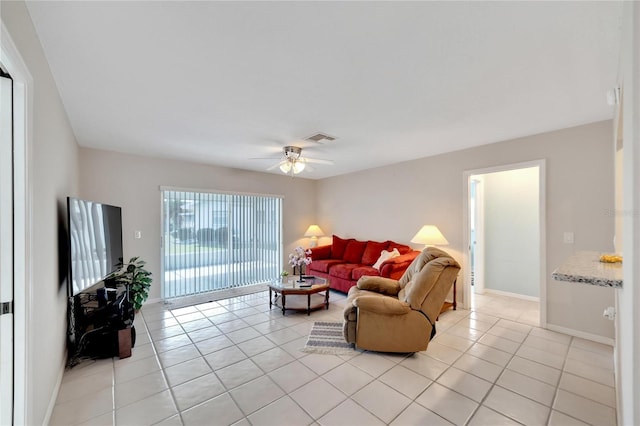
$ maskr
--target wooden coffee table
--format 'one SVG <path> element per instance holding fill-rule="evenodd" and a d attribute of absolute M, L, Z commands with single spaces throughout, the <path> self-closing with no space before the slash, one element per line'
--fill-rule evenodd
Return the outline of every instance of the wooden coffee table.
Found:
<path fill-rule="evenodd" d="M 273 305 L 281 308 L 284 316 L 286 310 L 306 311 L 308 316 L 312 310 L 323 308 L 329 309 L 329 290 L 330 286 L 328 280 L 318 277 L 305 279 L 305 282 L 297 282 L 298 277 L 293 277 L 288 279 L 282 280 L 278 279 L 269 284 L 269 296 L 270 310 Z M 324 292 L 324 295 L 317 294 Z"/>

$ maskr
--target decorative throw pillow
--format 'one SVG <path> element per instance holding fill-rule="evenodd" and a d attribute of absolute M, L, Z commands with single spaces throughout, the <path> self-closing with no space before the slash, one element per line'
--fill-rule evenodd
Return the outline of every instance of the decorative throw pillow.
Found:
<path fill-rule="evenodd" d="M 362 256 L 366 247 L 367 241 L 350 240 L 345 250 L 343 259 L 349 263 L 360 264 L 362 260 Z"/>
<path fill-rule="evenodd" d="M 383 242 L 367 241 L 366 247 L 364 252 L 362 255 L 362 264 L 370 266 L 374 264 L 383 250 L 385 250 L 389 247 L 387 242 Z"/>
<path fill-rule="evenodd" d="M 400 256 L 400 254 L 396 247 L 391 251 L 383 250 L 380 256 L 376 262 L 372 267 L 378 270 L 379 270 L 382 264 L 383 263 L 387 260 L 395 257 Z"/>
<path fill-rule="evenodd" d="M 333 235 L 331 254 L 332 259 L 343 259 L 345 251 L 347 245 L 351 239 L 343 239 L 335 235 Z"/>
<path fill-rule="evenodd" d="M 408 253 L 413 250 L 412 249 L 412 248 L 406 245 L 400 244 L 392 241 L 388 241 L 389 245 L 387 249 L 390 250 L 394 248 L 397 248 L 400 254 L 403 255 Z"/>

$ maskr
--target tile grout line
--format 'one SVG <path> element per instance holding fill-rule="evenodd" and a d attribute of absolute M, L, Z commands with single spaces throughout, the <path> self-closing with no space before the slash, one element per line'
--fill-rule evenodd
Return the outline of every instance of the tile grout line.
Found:
<path fill-rule="evenodd" d="M 615 413 L 617 412 L 616 408 L 607 405 L 600 402 L 576 393 L 570 391 L 565 389 L 560 389 L 560 382 L 562 381 L 562 377 L 566 374 L 573 374 L 565 372 L 565 367 L 567 363 L 568 357 L 568 353 L 571 348 L 575 338 L 575 336 L 571 336 L 570 342 L 568 346 L 567 354 L 565 357 L 556 389 L 554 395 L 552 404 L 555 405 L 558 393 L 561 390 L 565 392 L 579 397 L 605 406 L 612 409 Z M 593 424 L 578 418 L 564 411 L 558 410 L 552 407 L 552 411 L 554 410 L 559 412 L 569 417 L 590 425 Z M 575 374 L 576 377 L 606 386 L 608 386 L 603 384 Z M 548 418 L 547 424 L 549 420 Z"/>
<path fill-rule="evenodd" d="M 497 383 L 504 374 L 507 369 L 526 376 L 534 380 L 539 380 L 526 374 L 507 368 L 510 363 L 517 355 L 518 350 L 524 346 L 527 338 L 533 336 L 532 332 L 537 326 L 525 322 L 521 322 L 516 319 L 497 317 L 497 321 L 492 324 L 486 331 L 479 330 L 482 334 L 476 339 L 468 339 L 471 343 L 458 357 L 449 363 L 447 361 L 445 369 L 432 380 L 414 371 L 417 374 L 431 381 L 432 382 L 414 398 L 409 397 L 393 387 L 380 380 L 380 377 L 399 365 L 409 357 L 405 356 L 397 362 L 394 358 L 389 361 L 393 361 L 393 365 L 374 377 L 372 381 L 357 390 L 350 395 L 346 395 L 344 392 L 337 388 L 340 393 L 345 397 L 339 404 L 317 418 L 317 419 L 312 416 L 299 404 L 297 400 L 291 397 L 291 393 L 306 385 L 304 384 L 288 393 L 279 383 L 274 381 L 264 369 L 254 361 L 252 361 L 262 373 L 260 377 L 252 379 L 247 382 L 230 389 L 224 384 L 214 369 L 206 359 L 206 356 L 214 353 L 221 349 L 212 351 L 210 354 L 204 355 L 202 351 L 197 345 L 190 334 L 204 329 L 208 329 L 211 325 L 217 328 L 217 325 L 212 321 L 211 317 L 206 316 L 200 309 L 196 307 L 196 311 L 202 313 L 204 317 L 203 319 L 207 319 L 212 324 L 207 326 L 189 331 L 185 328 L 185 324 L 193 321 L 188 321 L 184 323 L 177 321 L 177 317 L 173 314 L 169 308 L 165 306 L 159 312 L 171 312 L 171 318 L 176 319 L 177 323 L 184 334 L 186 334 L 190 345 L 194 346 L 199 356 L 193 359 L 202 359 L 214 375 L 220 382 L 225 390 L 222 394 L 218 395 L 214 398 L 224 394 L 228 394 L 235 405 L 239 408 L 241 408 L 231 394 L 231 391 L 252 381 L 266 376 L 275 386 L 283 392 L 283 395 L 267 404 L 255 410 L 248 414 L 244 414 L 244 410 L 240 409 L 245 421 L 250 423 L 248 417 L 261 410 L 284 399 L 285 396 L 290 398 L 300 410 L 306 413 L 317 423 L 320 418 L 326 415 L 339 406 L 348 400 L 360 407 L 371 415 L 381 420 L 378 416 L 364 406 L 359 404 L 357 400 L 353 399 L 354 395 L 365 387 L 372 383 L 377 382 L 389 387 L 401 395 L 405 397 L 410 401 L 408 405 L 400 410 L 390 421 L 390 423 L 398 419 L 399 416 L 406 411 L 408 407 L 415 403 L 442 419 L 441 415 L 423 406 L 416 401 L 423 393 L 445 374 L 452 369 L 454 365 L 462 356 L 466 355 L 497 366 L 501 369 L 494 382 L 490 382 L 490 386 L 479 403 L 463 394 L 462 394 L 439 383 L 439 385 L 444 387 L 450 391 L 469 399 L 477 404 L 475 408 L 470 412 L 468 419 L 464 423 L 469 424 L 477 414 L 480 407 L 494 411 L 496 411 L 484 405 L 488 396 L 496 386 L 503 388 Z M 520 342 L 516 342 L 518 345 L 514 352 L 510 353 L 489 345 L 485 345 L 489 348 L 509 354 L 509 358 L 504 366 L 494 363 L 483 358 L 480 358 L 469 352 L 473 345 L 480 344 L 479 340 L 485 336 L 490 335 L 495 337 L 512 341 L 511 339 L 498 334 L 489 333 L 493 328 L 499 326 L 501 320 L 507 321 L 530 327 L 525 334 L 525 338 Z M 266 337 L 266 334 L 255 328 L 256 325 L 268 323 L 280 318 L 268 318 L 267 320 L 253 324 L 245 321 L 247 326 L 236 330 L 232 329 L 228 332 L 220 330 L 220 335 L 229 339 L 228 334 L 233 332 L 250 328 L 259 333 L 259 337 L 265 337 L 276 345 L 272 349 L 263 350 L 251 356 L 244 352 L 239 345 L 245 341 L 240 342 L 230 339 L 232 344 L 229 348 L 233 347 L 241 352 L 246 358 L 250 360 L 255 356 L 276 348 L 278 348 L 294 358 L 293 362 L 298 362 L 306 356 L 296 357 L 282 346 L 296 340 L 296 339 L 281 343 L 277 343 Z M 157 350 L 156 343 L 164 339 L 154 340 L 151 336 L 151 331 L 148 327 L 147 320 L 142 313 L 142 317 L 149 342 L 153 351 L 153 355 L 157 361 L 160 367 L 160 371 L 167 384 L 167 389 L 169 390 L 177 412 L 178 418 L 182 421 L 182 415 L 183 411 L 180 411 L 174 391 L 174 386 L 170 385 L 165 372 L 165 368 L 164 364 L 160 359 L 160 354 Z M 572 347 L 575 338 L 572 337 L 567 345 L 567 349 L 564 356 L 559 378 L 554 389 L 554 393 L 547 417 L 547 423 L 549 422 L 551 415 L 554 411 L 553 406 L 560 388 L 560 382 L 564 374 L 568 374 L 564 370 L 568 360 L 568 354 Z M 470 310 L 467 314 L 455 320 L 446 327 L 441 333 L 461 338 L 465 338 L 452 332 L 447 332 L 453 327 L 460 325 L 460 322 L 467 320 L 473 313 L 492 316 L 488 313 Z M 116 384 L 115 379 L 115 373 L 116 367 L 115 362 L 115 358 L 111 358 L 112 384 L 112 418 L 113 424 L 116 424 L 116 415 L 115 388 Z M 311 381 L 321 378 L 330 386 L 336 388 L 333 384 L 323 377 L 324 375 L 346 364 L 354 365 L 351 360 L 362 354 L 360 354 L 353 358 L 346 359 L 339 357 L 341 361 L 340 364 L 333 367 L 321 375 L 312 370 L 315 378 Z M 300 334 L 299 330 L 306 325 L 305 321 L 312 321 L 308 318 L 303 318 L 303 321 L 288 323 L 283 328 L 275 331 L 286 330 L 290 330 L 295 333 Z M 238 302 L 248 306 L 236 310 L 253 308 L 259 312 L 254 315 L 265 314 L 264 310 L 258 308 L 259 304 L 265 302 L 250 303 L 246 300 L 241 298 L 242 296 L 231 297 Z M 460 370 L 480 380 L 490 381 L 465 370 Z M 210 398 L 186 409 L 188 410 L 210 401 L 213 398 Z M 579 348 L 591 353 L 601 354 L 591 348 L 586 348 L 579 347 Z M 230 305 L 223 305 L 219 305 L 224 308 L 229 313 L 233 314 L 234 310 L 229 308 Z M 536 361 L 525 358 L 526 360 L 538 365 L 554 368 Z M 531 401 L 538 402 L 517 392 L 513 393 Z M 194 380 L 210 373 L 206 373 L 197 377 L 191 378 L 184 383 Z M 424 356 L 428 356 L 430 359 L 434 359 L 440 362 L 440 360 L 430 355 L 425 353 Z M 534 336 L 539 338 L 555 342 L 553 339 L 547 339 L 541 336 Z M 178 348 L 171 347 L 162 353 L 171 351 Z M 192 360 L 186 360 L 175 364 L 176 366 Z M 581 379 L 591 381 L 590 379 L 577 375 Z M 592 399 L 576 394 L 574 394 L 588 400 Z M 198 340 L 199 343 L 210 338 Z M 448 348 L 452 347 L 445 344 L 441 344 Z M 508 418 L 512 418 L 502 413 L 498 412 Z M 473 329 L 470 326 L 466 326 L 467 329 Z M 173 414 L 166 418 L 174 417 Z M 176 336 L 168 336 L 167 339 Z M 593 381 L 597 385 L 601 383 Z M 153 314 L 157 313 L 154 309 Z M 223 323 L 230 322 L 225 320 Z M 179 348 L 185 346 L 185 345 L 177 347 Z M 454 351 L 458 348 L 452 348 Z M 567 391 L 569 393 L 573 394 L 573 392 Z M 511 331 L 517 332 L 516 329 Z M 568 417 L 574 418 L 572 415 Z M 478 321 L 484 322 L 479 319 Z M 306 366 L 304 363 L 301 364 Z M 508 329 L 509 327 L 504 327 Z M 183 314 L 187 315 L 188 313 Z"/>
<path fill-rule="evenodd" d="M 505 413 L 500 412 L 488 406 L 485 406 L 484 404 L 487 398 L 491 393 L 493 389 L 497 386 L 503 389 L 505 389 L 498 385 L 498 382 L 508 368 L 507 368 L 510 363 L 514 358 L 518 350 L 523 346 L 526 339 L 530 334 L 534 327 L 530 327 L 525 337 L 514 352 L 506 363 L 502 370 L 494 382 L 492 382 L 490 387 L 484 396 L 476 409 L 473 414 L 474 415 L 478 411 L 480 407 L 484 407 L 500 414 L 518 423 L 523 423 Z M 474 416 L 471 416 L 466 424 L 468 424 Z M 501 321 L 499 320 L 494 326 L 498 324 Z M 489 334 L 489 329 L 485 334 Z M 516 391 L 515 393 L 519 395 Z"/>
<path fill-rule="evenodd" d="M 421 392 L 414 398 L 413 398 L 411 402 L 416 404 L 437 416 L 444 419 L 445 421 L 450 422 L 450 421 L 441 415 L 428 408 L 417 402 L 417 399 L 435 383 L 446 388 L 447 389 L 465 398 L 469 399 L 474 402 L 477 402 L 466 396 L 460 393 L 453 389 L 451 389 L 437 382 L 437 380 L 445 374 L 449 369 L 453 368 L 454 361 L 450 364 L 449 364 L 429 355 L 425 352 L 425 356 L 426 356 L 438 362 L 442 362 L 448 366 L 438 375 L 434 379 L 424 376 L 412 369 L 409 369 L 431 381 L 431 383 Z M 460 322 L 468 318 L 471 312 L 470 310 L 468 314 L 461 318 L 453 324 L 446 328 L 442 333 L 446 333 L 448 329 L 456 325 Z M 476 411 L 479 405 L 472 412 L 468 420 L 464 423 L 467 423 L 472 418 Z M 455 349 L 445 344 L 441 343 L 440 344 L 457 351 L 456 347 Z M 394 420 L 404 412 L 403 410 L 394 417 Z M 463 352 L 461 356 L 467 353 L 468 350 L 473 344 Z M 483 336 L 487 332 L 483 332 Z M 472 341 L 475 343 L 477 341 Z M 466 339 L 469 340 L 471 339 Z M 466 373 L 469 374 L 471 373 Z M 473 376 L 476 377 L 478 376 Z"/>
<path fill-rule="evenodd" d="M 150 344 L 153 344 L 154 354 L 157 361 L 160 366 L 160 371 L 167 385 L 167 390 L 169 390 L 175 408 L 180 421 L 184 424 L 172 387 L 169 381 L 165 372 L 165 367 L 160 359 L 159 354 L 155 345 L 155 341 L 152 339 L 150 330 L 148 328 L 144 314 L 142 314 L 146 330 L 150 340 Z M 161 422 L 169 418 L 173 417 L 173 414 L 167 417 L 158 421 L 157 423 Z M 182 328 L 182 326 L 178 321 L 178 325 Z M 164 390 L 156 394 L 156 395 L 164 392 Z M 175 320 L 175 316 L 171 313 L 172 316 Z M 114 423 L 114 426 L 118 426 L 118 425 Z"/>
<path fill-rule="evenodd" d="M 480 407 L 484 407 L 500 414 L 506 417 L 519 423 L 520 422 L 505 414 L 506 413 L 499 412 L 489 407 L 484 405 L 484 403 L 491 392 L 497 385 L 497 382 L 504 373 L 509 363 L 515 356 L 516 350 L 505 364 L 504 367 L 500 366 L 502 369 L 500 373 L 496 378 L 491 384 L 489 388 L 481 400 L 472 412 L 465 422 L 465 425 L 468 425 L 474 417 L 480 408 Z M 499 323 L 502 318 L 498 317 L 500 319 L 494 323 L 490 328 L 483 332 L 484 334 L 477 339 L 474 343 L 483 344 L 478 341 L 486 335 L 493 335 L 488 332 Z M 471 356 L 475 356 L 468 353 L 469 349 L 474 345 L 472 345 L 462 354 L 467 354 Z M 522 346 L 526 338 L 519 344 L 518 349 Z M 533 328 L 531 326 L 527 333 L 527 337 Z M 491 346 L 485 345 L 496 350 L 501 350 Z M 491 361 L 483 360 L 487 362 Z M 477 312 L 475 311 L 469 311 L 472 312 Z M 507 353 L 509 352 L 501 351 Z M 450 366 L 453 367 L 453 364 Z"/>
<path fill-rule="evenodd" d="M 562 366 L 560 370 L 560 375 L 554 391 L 554 393 L 551 404 L 552 404 L 551 409 L 547 418 L 546 422 L 548 425 L 553 413 L 559 389 L 560 389 L 560 382 L 562 381 L 562 377 L 564 373 L 564 369 L 566 365 L 567 361 L 568 353 L 571 347 L 574 338 L 575 337 L 571 336 L 568 344 L 567 351 L 564 358 Z M 573 416 L 569 416 L 573 418 Z M 565 414 L 567 413 L 562 413 Z"/>
<path fill-rule="evenodd" d="M 479 340 L 483 337 L 488 334 L 493 336 L 500 337 L 507 340 L 513 341 L 513 340 L 499 336 L 489 333 L 492 328 L 499 325 L 500 320 L 510 321 L 519 324 L 525 325 L 529 327 L 529 329 L 526 334 L 526 336 L 519 344 L 518 349 L 514 353 L 510 354 L 511 356 L 507 363 L 504 367 L 497 365 L 502 368 L 502 370 L 497 378 L 495 382 L 492 382 L 491 386 L 485 395 L 482 400 L 473 412 L 469 418 L 467 422 L 471 421 L 471 420 L 480 407 L 483 406 L 494 411 L 496 411 L 484 405 L 484 402 L 495 386 L 497 386 L 508 391 L 515 393 L 515 394 L 530 400 L 536 403 L 540 404 L 540 403 L 528 397 L 517 392 L 512 391 L 508 389 L 506 389 L 496 383 L 503 374 L 504 374 L 505 370 L 508 370 L 508 365 L 512 359 L 516 356 L 517 352 L 522 346 L 527 346 L 524 343 L 528 337 L 533 335 L 531 333 L 536 326 L 533 326 L 529 324 L 524 324 L 517 321 L 512 320 L 498 317 L 500 319 L 491 325 L 493 326 L 482 333 L 485 333 L 473 343 L 480 343 Z M 568 352 L 570 348 L 570 342 L 567 346 L 567 352 L 564 357 L 563 366 L 566 361 Z M 485 345 L 495 350 L 499 350 L 500 351 L 508 354 L 508 352 L 502 351 L 499 349 L 492 346 Z M 554 388 L 554 392 L 557 392 L 559 385 L 559 381 Z M 449 368 L 442 373 L 438 378 L 440 377 L 454 365 L 452 363 Z M 553 406 L 549 406 L 549 416 L 553 410 Z M 547 365 L 532 360 L 528 361 L 534 362 L 543 366 Z M 469 349 L 468 349 L 462 354 L 467 354 L 476 357 L 473 355 L 468 353 Z M 452 389 L 449 389 L 467 398 L 469 398 Z M 513 420 L 515 420 L 503 413 L 499 413 Z M 479 377 L 467 372 L 465 373 L 470 374 L 475 377 Z M 539 337 L 545 340 L 549 340 L 542 337 Z M 457 322 L 461 322 L 464 318 L 463 318 Z M 564 370 L 560 370 L 561 375 Z M 530 377 L 532 379 L 537 380 L 537 379 Z M 543 404 L 540 405 L 548 407 Z M 470 312 L 476 312 L 475 310 Z M 515 331 L 514 329 L 510 331 Z M 537 335 L 533 337 L 538 337 Z M 486 360 L 485 360 L 487 362 L 491 362 Z M 506 327 L 501 327 L 504 328 Z M 523 373 L 518 373 L 521 374 Z M 540 382 L 543 383 L 545 382 Z"/>
<path fill-rule="evenodd" d="M 218 379 L 225 389 L 224 393 L 228 394 L 231 399 L 244 415 L 244 418 L 249 422 L 248 417 L 254 413 L 284 398 L 285 397 L 289 397 L 289 392 L 282 388 L 278 383 L 273 381 L 269 376 L 267 372 L 265 372 L 263 368 L 258 365 L 256 365 L 263 373 L 261 376 L 248 381 L 248 382 L 241 384 L 231 389 L 227 387 L 217 374 L 214 368 L 209 365 L 201 351 L 194 342 L 194 345 L 204 360 Z M 261 407 L 254 411 L 248 414 L 244 412 L 231 392 L 233 390 L 239 387 L 258 379 L 264 377 L 266 377 L 274 383 L 283 393 L 281 397 L 271 402 L 265 406 Z M 281 348 L 281 345 L 276 343 L 272 341 L 276 346 L 273 348 L 262 351 L 250 356 L 245 352 L 238 346 L 239 344 L 232 341 L 234 347 L 235 347 L 240 351 L 248 358 L 245 359 L 251 360 L 252 357 L 268 351 L 275 348 L 279 348 L 287 353 L 289 353 L 286 350 Z M 304 408 L 299 405 L 298 402 L 292 399 L 297 406 L 305 412 L 313 419 L 315 420 L 311 414 L 307 412 Z M 253 329 L 268 339 L 265 335 L 258 330 L 255 330 L 251 324 L 247 323 L 247 327 L 243 327 L 242 329 L 251 328 Z M 205 402 L 212 400 L 210 399 L 201 402 L 192 407 L 187 408 L 190 409 L 202 404 L 207 403 Z M 295 324 L 288 326 L 284 327 L 282 330 L 291 328 L 295 327 L 300 324 Z M 221 330 L 224 336 L 228 338 L 227 333 Z M 178 410 L 182 420 L 182 411 Z M 230 366 L 236 364 L 241 361 L 236 362 L 229 365 Z M 315 373 L 317 378 L 321 377 L 314 372 Z M 227 309 L 228 312 L 233 313 L 233 312 Z M 212 325 L 216 326 L 215 323 L 212 322 Z M 213 398 L 216 398 L 223 394 L 221 394 Z M 235 332 L 239 330 L 234 330 Z M 192 338 L 189 336 L 190 340 Z M 252 360 L 251 362 L 255 364 Z M 197 379 L 194 378 L 190 380 Z M 196 309 L 200 310 L 197 307 Z M 289 342 L 285 342 L 285 344 Z M 229 366 L 225 366 L 225 368 Z M 187 334 L 185 330 L 186 335 Z M 201 377 L 203 376 L 198 376 Z M 174 399 L 175 401 L 175 396 Z M 177 406 L 177 401 L 176 404 Z"/>

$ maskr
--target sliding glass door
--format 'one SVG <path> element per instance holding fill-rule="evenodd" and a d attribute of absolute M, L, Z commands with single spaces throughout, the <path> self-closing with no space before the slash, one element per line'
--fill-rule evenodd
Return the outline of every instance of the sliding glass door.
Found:
<path fill-rule="evenodd" d="M 218 290 L 267 282 L 277 277 L 282 267 L 282 198 L 277 196 L 194 191 L 162 188 L 163 229 L 162 248 L 163 274 L 163 298 L 168 299 Z"/>

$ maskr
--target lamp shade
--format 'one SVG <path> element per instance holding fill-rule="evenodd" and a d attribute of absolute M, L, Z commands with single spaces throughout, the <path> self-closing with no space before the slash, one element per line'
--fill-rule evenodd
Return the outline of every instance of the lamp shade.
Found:
<path fill-rule="evenodd" d="M 300 160 L 295 161 L 291 160 L 286 160 L 281 163 L 279 167 L 282 172 L 286 174 L 293 172 L 293 174 L 298 174 L 302 172 L 305 168 L 305 162 Z"/>
<path fill-rule="evenodd" d="M 448 245 L 449 243 L 440 231 L 437 226 L 433 225 L 424 225 L 414 236 L 410 241 L 417 244 L 432 245 Z"/>
<path fill-rule="evenodd" d="M 295 161 L 292 166 L 294 174 L 297 174 L 302 172 L 305 168 L 305 163 L 302 161 Z"/>
<path fill-rule="evenodd" d="M 307 229 L 304 235 L 306 237 L 320 237 L 324 235 L 324 233 L 318 225 L 312 224 Z"/>
<path fill-rule="evenodd" d="M 289 173 L 291 169 L 291 163 L 287 161 L 288 162 L 283 162 L 279 167 L 282 172 L 286 174 L 287 173 Z"/>

